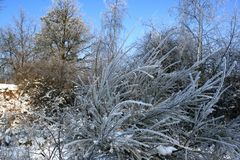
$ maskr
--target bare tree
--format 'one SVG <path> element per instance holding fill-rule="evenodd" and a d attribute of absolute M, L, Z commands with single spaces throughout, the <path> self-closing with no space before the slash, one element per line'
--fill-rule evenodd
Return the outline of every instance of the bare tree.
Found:
<path fill-rule="evenodd" d="M 104 41 L 107 42 L 106 44 L 108 62 L 109 62 L 117 55 L 118 51 L 118 43 L 120 43 L 120 37 L 121 31 L 123 28 L 123 20 L 126 10 L 126 1 L 124 0 L 108 0 L 106 1 L 107 9 L 103 14 L 103 21 L 104 37 Z"/>
<path fill-rule="evenodd" d="M 26 64 L 32 61 L 33 61 L 35 55 L 34 54 L 34 42 L 35 26 L 27 20 L 25 13 L 21 10 L 19 18 L 15 19 L 13 26 L 11 27 L 2 28 L 0 34 L 1 34 L 0 43 L 1 52 L 2 56 L 1 55 L 2 61 L 2 66 L 9 66 L 11 71 L 16 74 L 16 73 L 21 74 L 22 69 L 24 68 Z"/>
<path fill-rule="evenodd" d="M 210 30 L 209 27 L 211 24 L 214 17 L 215 11 L 214 6 L 218 6 L 220 1 L 218 0 L 213 1 L 205 0 L 184 0 L 179 2 L 179 6 L 178 11 L 179 9 L 180 22 L 182 30 L 183 34 L 187 33 L 183 31 L 187 30 L 186 31 L 191 33 L 193 37 L 196 41 L 197 47 L 197 61 L 201 60 L 203 57 L 203 47 L 205 39 L 204 39 L 207 34 L 208 31 Z"/>
<path fill-rule="evenodd" d="M 104 66 L 109 63 L 121 53 L 120 49 L 121 40 L 120 42 L 121 36 L 121 32 L 123 28 L 123 19 L 126 11 L 126 7 L 127 5 L 125 0 L 109 0 L 105 1 L 106 6 L 106 10 L 102 15 L 102 27 L 101 34 L 94 34 L 96 35 L 92 45 L 91 44 L 92 66 L 92 73 L 96 79 L 97 78 L 102 74 L 103 65 Z"/>

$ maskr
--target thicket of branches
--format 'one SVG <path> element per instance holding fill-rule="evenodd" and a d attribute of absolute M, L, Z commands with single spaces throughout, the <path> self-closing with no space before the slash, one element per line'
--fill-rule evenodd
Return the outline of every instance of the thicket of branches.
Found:
<path fill-rule="evenodd" d="M 51 10 L 42 19 L 42 29 L 37 33 L 27 22 L 22 11 L 14 26 L 1 29 L 0 45 L 1 49 L 1 66 L 10 76 L 11 80 L 16 82 L 33 100 L 31 108 L 27 111 L 27 115 L 18 115 L 24 118 L 24 129 L 28 137 L 26 155 L 17 155 L 21 158 L 32 159 L 36 153 L 43 159 L 163 159 L 198 160 L 211 159 L 240 159 L 240 122 L 239 57 L 240 53 L 239 40 L 239 18 L 237 12 L 220 25 L 214 15 L 214 2 L 206 0 L 202 1 L 198 0 L 194 1 L 187 0 L 181 1 L 177 9 L 179 17 L 179 22 L 176 26 L 163 30 L 151 26 L 142 39 L 133 47 L 125 47 L 121 32 L 123 27 L 123 20 L 126 9 L 126 0 L 116 0 L 106 1 L 107 9 L 103 16 L 103 26 L 101 34 L 91 35 L 89 29 L 78 14 L 76 4 L 69 0 L 56 0 Z M 3 145 L 0 154 L 3 158 L 14 159 L 13 149 Z M 44 143 L 39 142 L 39 137 L 44 139 Z M 10 154 L 3 154 L 6 150 Z M 134 54 L 130 51 L 135 48 Z M 222 26 L 224 31 L 220 32 Z M 2 116 L 1 120 L 7 118 Z"/>

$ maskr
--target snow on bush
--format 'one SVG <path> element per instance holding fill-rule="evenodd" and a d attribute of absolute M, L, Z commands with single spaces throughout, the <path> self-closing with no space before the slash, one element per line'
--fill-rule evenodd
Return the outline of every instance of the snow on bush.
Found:
<path fill-rule="evenodd" d="M 114 60 L 103 70 L 102 76 L 95 79 L 88 84 L 79 84 L 79 89 L 77 93 L 77 101 L 73 111 L 68 113 L 64 121 L 68 135 L 65 136 L 65 147 L 69 152 L 69 156 L 79 159 L 147 159 L 166 156 L 170 159 L 205 159 L 220 158 L 227 159 L 227 157 L 236 158 L 240 156 L 239 132 L 239 120 L 232 122 L 235 126 L 225 124 L 222 120 L 223 117 L 212 117 L 213 107 L 220 97 L 224 90 L 223 86 L 224 78 L 231 72 L 225 69 L 212 77 L 205 81 L 201 81 L 201 74 L 197 68 L 205 59 L 200 62 L 197 62 L 189 68 L 169 73 L 165 72 L 167 67 L 163 68 L 161 64 L 168 56 L 170 52 L 160 59 L 155 58 L 157 53 L 153 51 L 146 62 L 135 62 L 130 67 L 121 65 L 121 57 Z M 223 65 L 226 65 L 226 59 Z"/>
<path fill-rule="evenodd" d="M 145 54 L 148 59 L 144 62 L 140 60 L 129 65 L 125 64 L 120 56 L 116 58 L 109 64 L 105 67 L 99 77 L 89 77 L 89 83 L 84 83 L 80 80 L 76 90 L 76 100 L 74 105 L 63 105 L 63 96 L 52 97 L 47 106 L 52 105 L 46 114 L 46 108 L 36 111 L 28 110 L 28 114 L 32 116 L 25 124 L 28 139 L 24 136 L 19 138 L 18 142 L 22 143 L 31 142 L 28 147 L 29 151 L 29 159 L 131 159 L 196 159 L 236 159 L 240 157 L 240 119 L 237 118 L 228 123 L 223 122 L 223 117 L 213 117 L 212 113 L 214 106 L 226 88 L 223 88 L 224 79 L 229 75 L 230 71 L 225 68 L 220 72 L 206 80 L 202 79 L 201 74 L 198 68 L 206 59 L 195 63 L 191 67 L 176 71 L 168 72 L 165 70 L 175 64 L 163 67 L 162 63 L 166 60 L 174 49 L 160 58 L 156 58 L 159 52 L 153 51 Z M 227 62 L 225 58 L 223 65 L 225 67 Z M 0 153 L 4 153 L 3 149 Z"/>
<path fill-rule="evenodd" d="M 157 147 L 158 154 L 161 155 L 166 156 L 167 155 L 171 155 L 173 151 L 174 151 L 178 150 L 174 147 L 170 146 L 163 146 L 161 145 Z"/>

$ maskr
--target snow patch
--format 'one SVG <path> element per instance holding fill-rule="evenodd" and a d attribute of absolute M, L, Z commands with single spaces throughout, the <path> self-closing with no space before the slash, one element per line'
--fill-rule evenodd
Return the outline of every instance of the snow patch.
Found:
<path fill-rule="evenodd" d="M 178 150 L 174 147 L 170 146 L 164 146 L 160 145 L 156 148 L 157 150 L 159 155 L 164 155 L 162 156 L 170 155 L 173 153 L 171 152 Z"/>

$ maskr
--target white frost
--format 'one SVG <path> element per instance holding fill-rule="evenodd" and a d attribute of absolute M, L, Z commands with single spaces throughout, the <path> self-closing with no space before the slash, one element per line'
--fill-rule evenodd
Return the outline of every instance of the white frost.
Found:
<path fill-rule="evenodd" d="M 161 155 L 165 155 L 163 156 L 167 155 L 171 155 L 173 151 L 174 151 L 178 150 L 174 147 L 170 146 L 163 146 L 161 145 L 157 147 L 158 154 Z"/>

